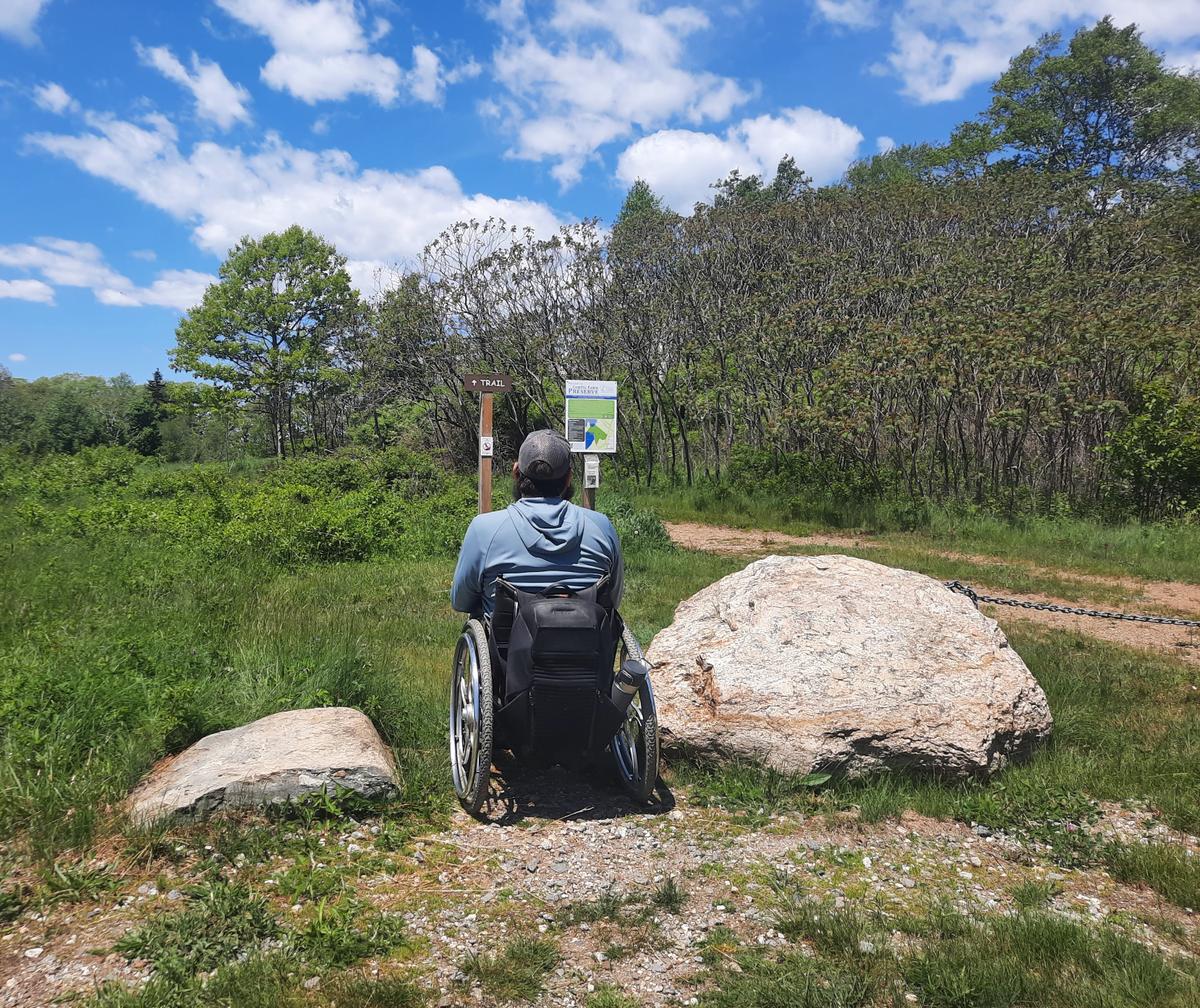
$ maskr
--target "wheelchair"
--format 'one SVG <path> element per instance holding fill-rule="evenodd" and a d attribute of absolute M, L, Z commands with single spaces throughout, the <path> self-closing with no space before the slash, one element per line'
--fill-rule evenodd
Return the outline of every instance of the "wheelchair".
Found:
<path fill-rule="evenodd" d="M 456 646 L 450 692 L 449 738 L 452 777 L 456 797 L 468 813 L 477 817 L 488 797 L 493 753 L 508 750 L 521 760 L 550 764 L 600 756 L 609 750 L 621 787 L 638 803 L 649 802 L 657 784 L 659 761 L 658 723 L 649 671 L 638 642 L 606 595 L 607 578 L 581 592 L 558 584 L 536 594 L 524 593 L 502 578 L 497 580 L 495 609 L 491 617 L 470 617 Z"/>

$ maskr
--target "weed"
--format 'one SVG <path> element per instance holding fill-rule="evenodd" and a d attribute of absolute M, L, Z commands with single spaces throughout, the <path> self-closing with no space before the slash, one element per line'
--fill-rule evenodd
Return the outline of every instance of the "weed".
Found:
<path fill-rule="evenodd" d="M 28 893 L 25 887 L 18 885 L 0 887 L 0 923 L 6 923 L 16 919 L 26 909 L 28 898 Z"/>
<path fill-rule="evenodd" d="M 624 993 L 618 988 L 609 984 L 601 984 L 585 999 L 585 1008 L 639 1008 L 642 1002 Z"/>
<path fill-rule="evenodd" d="M 636 901 L 636 897 L 618 892 L 611 886 L 606 888 L 593 900 L 574 903 L 566 907 L 563 913 L 563 919 L 567 924 L 594 923 L 605 921 L 618 923 L 622 921 L 630 905 Z"/>
<path fill-rule="evenodd" d="M 1180 906 L 1191 909 L 1200 908 L 1200 859 L 1180 848 L 1160 843 L 1133 844 L 1107 843 L 1100 848 L 1099 858 L 1112 876 L 1122 882 L 1145 885 Z"/>
<path fill-rule="evenodd" d="M 120 938 L 114 948 L 130 959 L 141 958 L 150 961 L 161 979 L 168 984 L 184 984 L 196 974 L 209 972 L 226 963 L 258 952 L 281 932 L 279 926 L 263 899 L 253 895 L 244 883 L 219 881 L 193 887 L 187 891 L 187 905 L 180 911 L 161 915 Z"/>
<path fill-rule="evenodd" d="M 839 965 L 835 961 L 789 952 L 774 956 L 755 951 L 737 956 L 736 961 L 716 968 L 710 978 L 713 987 L 700 995 L 700 1004 L 710 1008 L 855 1008 L 870 1003 L 878 989 L 872 977 L 860 970 Z"/>
<path fill-rule="evenodd" d="M 651 903 L 656 907 L 676 915 L 681 912 L 686 902 L 687 894 L 678 883 L 674 877 L 668 877 L 656 888 L 651 897 Z"/>
<path fill-rule="evenodd" d="M 777 914 L 776 927 L 784 936 L 792 940 L 805 939 L 818 951 L 826 954 L 857 955 L 865 948 L 870 947 L 866 940 L 871 926 L 866 917 L 853 907 L 836 908 L 830 904 L 796 896 L 784 901 Z"/>
<path fill-rule="evenodd" d="M 353 899 L 334 902 L 320 900 L 306 925 L 288 936 L 288 946 L 301 960 L 314 965 L 344 967 L 367 957 L 386 954 L 401 945 L 406 937 L 400 917 L 381 913 Z"/>
<path fill-rule="evenodd" d="M 1040 909 L 1047 905 L 1062 892 L 1062 886 L 1052 881 L 1027 881 L 1017 886 L 1013 891 L 1013 900 L 1017 907 L 1023 910 Z"/>
<path fill-rule="evenodd" d="M 529 938 L 513 938 L 500 955 L 472 954 L 463 962 L 462 970 L 467 977 L 479 983 L 486 993 L 498 1000 L 533 1000 L 541 992 L 544 975 L 557 966 L 561 957 L 557 948 L 551 941 Z"/>
<path fill-rule="evenodd" d="M 43 891 L 46 898 L 52 902 L 74 902 L 96 899 L 118 887 L 118 882 L 103 865 L 91 867 L 83 864 L 67 865 L 56 863 L 47 867 L 42 873 Z"/>
<path fill-rule="evenodd" d="M 282 874 L 276 877 L 276 890 L 294 901 L 304 900 L 313 901 L 323 900 L 342 893 L 347 886 L 343 870 L 317 862 L 312 855 L 296 857 L 294 864 Z"/>

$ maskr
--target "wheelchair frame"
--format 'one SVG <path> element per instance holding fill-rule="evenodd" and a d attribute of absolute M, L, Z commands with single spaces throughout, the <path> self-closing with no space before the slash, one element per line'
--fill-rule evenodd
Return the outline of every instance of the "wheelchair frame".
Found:
<path fill-rule="evenodd" d="M 487 628 L 483 620 L 473 617 L 467 621 L 457 644 L 450 689 L 449 739 L 452 778 L 457 798 L 468 813 L 477 817 L 488 796 L 495 735 L 495 686 Z M 609 743 L 620 785 L 636 801 L 649 802 L 657 782 L 659 762 L 658 719 L 649 675 L 629 706 L 625 719 Z M 626 625 L 616 656 L 617 667 L 628 658 L 642 659 L 641 647 Z"/>

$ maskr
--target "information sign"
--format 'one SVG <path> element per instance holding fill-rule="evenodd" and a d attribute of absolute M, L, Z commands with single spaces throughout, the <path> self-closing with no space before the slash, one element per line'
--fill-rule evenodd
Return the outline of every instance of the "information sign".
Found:
<path fill-rule="evenodd" d="M 617 449 L 617 383 L 612 381 L 567 380 L 566 385 L 566 437 L 573 452 L 582 453 L 615 453 Z"/>

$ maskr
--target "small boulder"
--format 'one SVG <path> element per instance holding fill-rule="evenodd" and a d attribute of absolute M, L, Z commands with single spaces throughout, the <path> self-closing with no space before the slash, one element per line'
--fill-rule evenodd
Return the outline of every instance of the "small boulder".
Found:
<path fill-rule="evenodd" d="M 371 799 L 385 798 L 396 790 L 395 767 L 391 751 L 382 741 L 370 720 L 358 710 L 340 707 L 284 711 L 237 728 L 212 734 L 175 756 L 160 761 L 126 801 L 126 812 L 134 822 L 147 823 L 169 815 L 198 815 L 225 808 L 243 808 L 283 802 L 324 790 L 349 789 Z"/>
<path fill-rule="evenodd" d="M 1052 722 L 1045 694 L 995 622 L 978 611 L 967 598 L 928 576 L 846 556 L 768 556 L 704 589 L 678 606 L 673 624 L 656 635 L 647 652 L 665 744 L 714 755 L 747 758 L 792 774 L 827 768 L 855 774 L 884 767 L 907 768 L 960 776 L 989 774 L 1049 736 Z"/>

